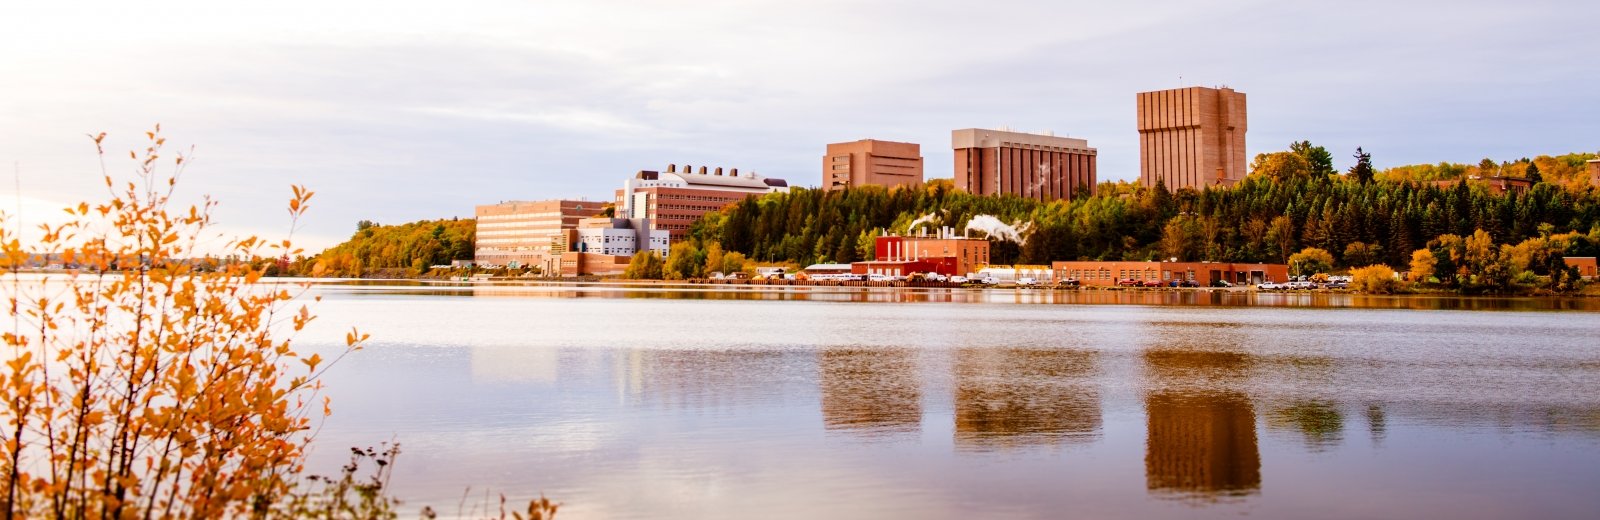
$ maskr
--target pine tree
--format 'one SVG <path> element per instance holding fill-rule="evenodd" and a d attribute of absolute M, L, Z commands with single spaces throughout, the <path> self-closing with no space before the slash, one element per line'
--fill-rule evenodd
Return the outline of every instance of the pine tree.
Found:
<path fill-rule="evenodd" d="M 1534 184 L 1542 183 L 1542 177 L 1536 163 L 1530 161 L 1526 171 L 1526 175 L 1527 180 Z"/>
<path fill-rule="evenodd" d="M 1371 162 L 1371 154 L 1366 152 L 1359 146 L 1357 152 L 1354 156 L 1357 160 L 1357 163 L 1351 167 L 1348 173 L 1350 177 L 1362 184 L 1366 184 L 1372 182 L 1374 178 L 1374 171 Z"/>

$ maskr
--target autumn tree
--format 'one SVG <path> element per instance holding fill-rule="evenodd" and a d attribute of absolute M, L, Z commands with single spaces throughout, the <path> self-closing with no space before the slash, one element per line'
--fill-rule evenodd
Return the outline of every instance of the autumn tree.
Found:
<path fill-rule="evenodd" d="M 1326 273 L 1332 269 L 1334 261 L 1332 256 L 1327 250 L 1311 247 L 1291 255 L 1288 261 L 1291 273 L 1298 276 L 1307 276 L 1319 273 Z"/>
<path fill-rule="evenodd" d="M 0 456 L 0 493 L 8 518 L 203 518 L 265 516 L 298 485 L 316 415 L 330 413 L 319 379 L 330 363 L 318 354 L 307 355 L 291 343 L 294 335 L 314 320 L 307 305 L 293 303 L 310 286 L 265 281 L 263 269 L 250 262 L 228 262 L 200 271 L 190 259 L 205 257 L 204 245 L 215 236 L 210 201 L 182 208 L 172 198 L 186 158 L 181 154 L 166 158 L 158 126 L 141 152 L 135 152 L 136 178 L 122 183 L 101 169 L 111 197 L 100 204 L 81 203 L 67 210 L 64 223 L 43 225 L 43 236 L 24 247 L 11 218 L 0 229 L 5 294 L 13 319 L 4 336 L 7 363 L 0 371 L 0 400 L 6 425 Z M 227 242 L 223 255 L 238 258 L 281 258 L 301 253 L 290 241 L 247 237 Z M 37 255 L 58 258 L 73 269 L 66 274 L 24 279 L 19 273 Z M 290 231 L 306 210 L 313 193 L 296 186 L 288 205 Z M 352 329 L 338 357 L 357 347 L 366 337 Z M 104 161 L 102 133 L 93 140 Z"/>
<path fill-rule="evenodd" d="M 1256 155 L 1250 167 L 1252 175 L 1260 175 L 1280 180 L 1293 178 L 1308 177 L 1312 174 L 1312 165 L 1302 156 L 1293 152 L 1273 152 Z"/>
<path fill-rule="evenodd" d="M 623 277 L 628 279 L 643 280 L 658 280 L 664 278 L 664 263 L 660 256 L 649 250 L 642 250 L 634 254 L 624 272 Z"/>
<path fill-rule="evenodd" d="M 1351 271 L 1350 289 L 1360 292 L 1375 294 L 1392 294 L 1400 290 L 1400 283 L 1395 277 L 1395 272 L 1386 265 L 1377 264 L 1358 268 Z"/>

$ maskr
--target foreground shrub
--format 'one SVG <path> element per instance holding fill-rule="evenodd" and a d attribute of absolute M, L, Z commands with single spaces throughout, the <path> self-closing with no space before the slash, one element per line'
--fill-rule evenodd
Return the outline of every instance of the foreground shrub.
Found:
<path fill-rule="evenodd" d="M 264 516 L 298 485 L 313 415 L 329 413 L 327 398 L 318 399 L 319 377 L 329 364 L 318 355 L 303 356 L 291 347 L 291 337 L 314 319 L 306 306 L 292 303 L 308 286 L 262 282 L 265 268 L 238 261 L 201 272 L 196 261 L 212 251 L 242 259 L 285 258 L 299 253 L 289 240 L 269 242 L 253 237 L 230 241 L 219 252 L 203 248 L 212 237 L 211 203 L 175 208 L 171 197 L 185 161 L 181 154 L 173 158 L 169 173 L 159 173 L 164 141 L 156 129 L 142 153 L 134 152 L 136 179 L 120 183 L 102 169 L 109 200 L 68 208 L 64 224 L 40 226 L 42 237 L 24 246 L 13 218 L 0 227 L 3 285 L 12 320 L 3 336 L 5 369 L 0 371 L 0 407 L 4 408 L 3 449 L 0 453 L 0 503 L 8 517 L 121 518 Z M 296 186 L 288 205 L 291 228 L 306 209 L 312 193 Z M 66 267 L 60 274 L 24 275 L 21 271 L 44 262 Z M 366 337 L 352 329 L 340 356 L 356 348 Z M 103 134 L 93 138 L 104 165 Z"/>

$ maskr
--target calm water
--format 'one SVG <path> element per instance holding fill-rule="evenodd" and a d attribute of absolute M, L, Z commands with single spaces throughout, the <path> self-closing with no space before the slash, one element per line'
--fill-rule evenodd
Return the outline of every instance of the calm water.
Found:
<path fill-rule="evenodd" d="M 397 439 L 405 447 L 392 486 L 410 505 L 455 511 L 461 502 L 478 503 L 486 489 L 520 498 L 545 494 L 564 503 L 560 518 L 1233 518 L 1600 518 L 1600 316 L 1593 301 L 1475 300 L 1221 294 L 1071 294 L 1020 291 L 797 291 L 322 285 L 318 325 L 301 338 L 314 345 L 336 342 L 352 322 L 374 335 L 370 346 L 339 364 L 328 379 L 336 413 L 323 427 L 313 469 L 333 470 L 347 447 Z"/>

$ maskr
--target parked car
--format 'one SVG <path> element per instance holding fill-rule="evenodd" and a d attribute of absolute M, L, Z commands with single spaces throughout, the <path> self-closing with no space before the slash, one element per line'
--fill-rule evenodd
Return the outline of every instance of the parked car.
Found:
<path fill-rule="evenodd" d="M 1341 281 L 1330 281 L 1328 284 L 1324 285 L 1324 288 L 1331 289 L 1348 289 L 1349 285 L 1347 281 L 1339 280 Z"/>
<path fill-rule="evenodd" d="M 890 275 L 880 274 L 868 274 L 868 281 L 877 282 L 884 282 L 897 281 L 899 277 Z"/>
<path fill-rule="evenodd" d="M 1272 282 L 1268 281 L 1257 285 L 1257 290 L 1284 290 L 1289 289 L 1287 285 L 1283 283 Z"/>
<path fill-rule="evenodd" d="M 1316 289 L 1317 285 L 1313 282 L 1309 281 L 1293 281 L 1286 284 L 1286 288 L 1292 290 L 1309 290 Z"/>
<path fill-rule="evenodd" d="M 1155 280 L 1146 280 L 1141 282 L 1141 286 L 1149 288 L 1162 287 L 1162 282 Z"/>
<path fill-rule="evenodd" d="M 966 277 L 957 275 L 949 277 L 949 282 L 959 284 L 965 284 L 970 280 Z"/>
<path fill-rule="evenodd" d="M 1118 281 L 1117 285 L 1125 287 L 1138 287 L 1142 285 L 1140 281 L 1132 279 L 1125 279 Z"/>
<path fill-rule="evenodd" d="M 1218 279 L 1212 282 L 1211 287 L 1216 287 L 1223 288 L 1232 287 L 1235 285 L 1227 281 Z"/>
<path fill-rule="evenodd" d="M 1181 287 L 1192 288 L 1196 288 L 1200 286 L 1198 281 L 1190 279 L 1185 279 L 1180 282 Z"/>
<path fill-rule="evenodd" d="M 1078 287 L 1082 284 L 1078 279 L 1072 278 L 1066 278 L 1059 281 L 1056 285 L 1063 287 Z"/>
<path fill-rule="evenodd" d="M 981 283 L 987 285 L 997 285 L 1002 281 L 995 277 L 986 277 L 978 280 L 980 284 Z"/>
<path fill-rule="evenodd" d="M 1030 277 L 1021 277 L 1016 280 L 1016 286 L 1033 286 L 1038 284 L 1037 279 Z"/>

